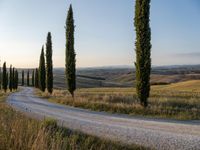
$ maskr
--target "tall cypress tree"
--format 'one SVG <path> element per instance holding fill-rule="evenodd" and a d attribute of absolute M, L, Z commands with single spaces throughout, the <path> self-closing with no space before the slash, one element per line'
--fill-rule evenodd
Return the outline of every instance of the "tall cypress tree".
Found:
<path fill-rule="evenodd" d="M 74 46 L 74 25 L 73 12 L 72 5 L 70 5 L 68 12 L 68 14 L 66 22 L 66 55 L 65 64 L 66 62 L 65 70 L 67 82 L 68 91 L 71 93 L 72 97 L 74 97 L 74 92 L 76 89 L 76 56 Z"/>
<path fill-rule="evenodd" d="M 6 62 L 4 62 L 3 67 L 3 78 L 2 76 L 3 80 L 2 81 L 3 89 L 6 93 L 7 89 L 8 79 L 7 73 Z"/>
<path fill-rule="evenodd" d="M 39 78 L 38 69 L 36 67 L 35 74 L 35 88 L 39 88 Z"/>
<path fill-rule="evenodd" d="M 35 71 L 33 69 L 32 74 L 32 85 L 34 88 L 35 84 Z"/>
<path fill-rule="evenodd" d="M 39 71 L 39 84 L 40 90 L 44 92 L 46 88 L 46 75 L 45 62 L 44 51 L 44 47 L 42 47 L 41 55 L 40 56 Z"/>
<path fill-rule="evenodd" d="M 46 83 L 48 92 L 51 93 L 53 92 L 53 68 L 52 53 L 52 42 L 51 33 L 49 32 L 47 36 L 46 47 Z"/>
<path fill-rule="evenodd" d="M 22 70 L 22 86 L 24 86 L 24 70 Z"/>
<path fill-rule="evenodd" d="M 27 72 L 27 86 L 30 86 L 29 77 L 29 69 Z"/>
<path fill-rule="evenodd" d="M 151 38 L 150 19 L 149 20 L 150 14 L 150 1 L 152 0 L 136 0 L 135 9 L 135 17 L 134 22 L 136 33 L 136 40 L 135 44 L 136 48 L 136 60 L 135 64 L 136 70 L 136 84 L 137 94 L 141 104 L 145 107 L 149 106 L 148 105 L 148 99 L 150 91 L 150 84 L 151 64 Z"/>
<path fill-rule="evenodd" d="M 12 92 L 13 86 L 13 71 L 12 73 L 13 69 L 12 71 L 12 65 L 10 65 L 10 69 L 9 80 L 9 86 L 10 92 Z"/>

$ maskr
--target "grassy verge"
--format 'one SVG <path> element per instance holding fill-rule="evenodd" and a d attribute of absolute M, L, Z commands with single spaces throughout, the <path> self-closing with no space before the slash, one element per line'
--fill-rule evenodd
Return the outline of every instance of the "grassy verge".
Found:
<path fill-rule="evenodd" d="M 134 145 L 129 146 L 121 144 L 117 142 L 113 142 L 84 134 L 77 132 L 64 128 L 58 127 L 55 121 L 51 120 L 46 120 L 41 123 L 37 120 L 31 119 L 16 111 L 6 104 L 5 101 L 6 95 L 0 92 L 0 149 L 4 150 L 15 149 L 25 150 L 29 149 L 36 150 L 42 149 L 40 150 L 62 150 L 66 149 L 75 150 L 83 150 L 81 149 L 88 150 L 103 150 L 107 149 L 111 150 L 115 150 L 120 149 L 127 150 L 131 149 L 136 150 L 141 150 L 146 148 Z"/>
<path fill-rule="evenodd" d="M 136 97 L 136 93 L 134 88 L 103 88 L 81 89 L 77 90 L 76 94 L 75 99 L 72 99 L 68 92 L 65 90 L 55 90 L 51 96 L 47 93 L 42 93 L 39 91 L 35 92 L 41 97 L 46 98 L 50 101 L 76 107 L 78 107 L 98 111 L 104 111 L 114 113 L 118 113 L 144 116 L 160 118 L 168 118 L 182 120 L 200 120 L 200 81 L 187 81 L 182 83 L 167 85 L 156 86 L 152 86 L 151 96 L 149 100 L 149 107 L 145 109 L 139 105 Z"/>

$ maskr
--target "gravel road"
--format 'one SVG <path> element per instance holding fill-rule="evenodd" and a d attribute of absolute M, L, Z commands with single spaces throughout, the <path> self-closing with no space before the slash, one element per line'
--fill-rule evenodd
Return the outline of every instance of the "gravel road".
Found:
<path fill-rule="evenodd" d="M 48 117 L 55 119 L 63 126 L 73 129 L 81 131 L 88 134 L 119 141 L 129 144 L 137 144 L 153 148 L 160 150 L 200 150 L 200 121 L 178 121 L 170 120 L 152 119 L 148 119 L 136 117 L 132 117 L 125 115 L 114 115 L 102 112 L 97 112 L 65 106 L 57 104 L 51 103 L 34 95 L 34 90 L 31 88 L 22 88 L 22 90 L 9 96 L 7 102 L 11 105 L 16 109 L 25 112 L 33 117 L 40 119 Z"/>

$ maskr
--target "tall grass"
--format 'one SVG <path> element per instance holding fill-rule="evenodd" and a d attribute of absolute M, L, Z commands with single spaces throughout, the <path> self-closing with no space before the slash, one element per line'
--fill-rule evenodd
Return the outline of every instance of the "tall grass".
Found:
<path fill-rule="evenodd" d="M 153 86 L 152 88 L 151 95 L 149 101 L 149 107 L 145 108 L 141 107 L 137 99 L 136 93 L 134 88 L 101 88 L 83 89 L 79 89 L 76 93 L 75 99 L 72 99 L 68 92 L 65 90 L 54 90 L 53 94 L 51 95 L 37 91 L 37 94 L 42 97 L 48 99 L 52 102 L 54 102 L 72 106 L 77 107 L 89 109 L 97 111 L 104 111 L 114 113 L 120 113 L 134 115 L 139 115 L 152 117 L 163 118 L 170 118 L 184 120 L 196 119 L 200 119 L 200 93 L 197 88 L 195 91 L 191 88 L 192 86 L 196 88 L 197 86 L 193 85 L 197 82 L 192 82 L 191 81 L 192 85 L 187 85 L 185 89 L 182 82 L 177 85 L 171 85 Z M 180 87 L 177 86 L 180 85 Z"/>
<path fill-rule="evenodd" d="M 0 150 L 11 150 L 9 149 L 18 150 L 67 150 L 65 149 L 72 150 L 115 150 L 120 149 L 118 150 L 145 149 L 143 147 L 132 145 L 129 146 L 107 140 L 84 134 L 64 128 L 59 127 L 54 120 L 44 120 L 42 123 L 38 121 L 31 119 L 16 111 L 9 106 L 4 102 L 6 95 L 0 93 Z"/>

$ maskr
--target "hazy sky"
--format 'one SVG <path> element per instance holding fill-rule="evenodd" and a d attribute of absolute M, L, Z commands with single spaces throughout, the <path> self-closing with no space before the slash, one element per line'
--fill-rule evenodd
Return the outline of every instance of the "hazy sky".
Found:
<path fill-rule="evenodd" d="M 53 55 L 54 67 L 64 67 L 65 41 L 65 29 L 64 29 L 68 7 L 71 2 L 73 4 L 75 24 L 76 25 L 75 38 L 75 47 L 77 55 L 77 67 L 103 66 L 118 65 L 133 65 L 135 60 L 135 53 L 134 49 L 135 35 L 133 23 L 134 11 L 134 0 L 0 0 L 0 56 L 2 60 L 17 67 L 34 67 L 38 66 L 38 61 L 42 45 L 46 42 L 46 36 L 48 31 L 52 31 L 53 41 Z M 154 65 L 190 64 L 200 64 L 200 0 L 152 0 L 151 7 L 152 48 L 152 60 Z"/>

